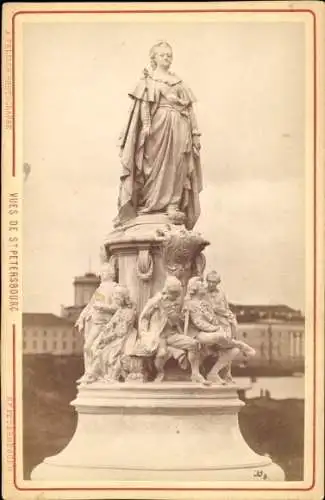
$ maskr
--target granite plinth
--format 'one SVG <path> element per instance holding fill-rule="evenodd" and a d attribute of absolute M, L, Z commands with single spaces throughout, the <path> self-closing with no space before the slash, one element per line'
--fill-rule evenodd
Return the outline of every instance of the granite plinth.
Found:
<path fill-rule="evenodd" d="M 78 413 L 78 423 L 76 431 L 68 446 L 57 455 L 45 459 L 32 473 L 32 480 L 75 481 L 93 480 L 114 481 L 213 481 L 264 480 L 277 481 L 284 480 L 284 472 L 268 457 L 259 455 L 250 449 L 242 437 L 238 423 L 238 413 L 244 404 L 238 397 L 238 387 L 234 385 L 224 386 L 185 383 L 106 384 L 98 382 L 79 388 L 78 396 L 72 403 Z"/>

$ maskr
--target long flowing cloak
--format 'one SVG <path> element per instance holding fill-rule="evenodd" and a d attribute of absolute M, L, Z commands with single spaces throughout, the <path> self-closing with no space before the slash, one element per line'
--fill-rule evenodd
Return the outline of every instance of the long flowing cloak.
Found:
<path fill-rule="evenodd" d="M 118 222 L 122 223 L 136 216 L 137 210 L 144 199 L 147 206 L 144 210 L 148 212 L 160 211 L 166 208 L 168 201 L 172 201 L 172 190 L 177 182 L 183 182 L 180 209 L 186 213 L 186 227 L 191 230 L 198 219 L 200 212 L 199 194 L 202 189 L 202 175 L 199 155 L 192 147 L 191 123 L 192 105 L 195 100 L 190 90 L 180 80 L 183 100 L 187 103 L 184 108 L 178 107 L 178 113 L 185 120 L 181 121 L 171 118 L 176 114 L 167 113 L 168 120 L 159 120 L 161 94 L 158 82 L 148 77 L 144 77 L 140 81 L 134 91 L 129 94 L 133 101 L 128 117 L 127 124 L 120 138 L 121 157 L 122 169 L 118 203 Z M 172 128 L 175 120 L 177 124 L 183 124 L 187 120 L 187 131 L 186 144 L 181 143 L 182 150 L 177 152 L 177 146 L 180 142 L 176 136 L 170 148 L 173 135 L 179 131 Z M 155 147 L 156 151 L 151 151 L 151 156 L 154 160 L 149 177 L 145 172 L 148 155 L 147 147 Z M 176 168 L 183 169 L 186 173 L 185 178 L 180 181 L 180 177 L 177 173 Z M 179 165 L 186 158 L 186 166 Z M 154 140 L 150 143 L 150 138 L 155 134 Z"/>

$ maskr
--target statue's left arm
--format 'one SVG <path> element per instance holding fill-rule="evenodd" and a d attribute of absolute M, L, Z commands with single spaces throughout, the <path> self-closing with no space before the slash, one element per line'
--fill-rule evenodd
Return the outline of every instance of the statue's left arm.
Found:
<path fill-rule="evenodd" d="M 189 102 L 188 103 L 188 113 L 190 124 L 192 139 L 194 149 L 198 155 L 200 148 L 200 140 L 201 132 L 200 132 L 196 115 L 195 108 L 196 99 L 193 93 L 189 87 L 183 82 L 182 85 L 183 88 L 185 101 Z"/>
<path fill-rule="evenodd" d="M 191 130 L 192 136 L 200 136 L 201 134 L 199 130 L 199 128 L 195 111 L 194 107 L 194 103 L 191 103 L 189 109 L 189 114 L 191 126 Z"/>

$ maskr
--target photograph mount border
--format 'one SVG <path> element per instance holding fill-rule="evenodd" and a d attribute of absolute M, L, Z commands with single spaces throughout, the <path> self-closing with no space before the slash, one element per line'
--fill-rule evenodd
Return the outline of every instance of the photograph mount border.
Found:
<path fill-rule="evenodd" d="M 18 491 L 208 491 L 309 491 L 314 488 L 316 481 L 316 340 L 317 318 L 316 310 L 317 288 L 317 244 L 317 226 L 316 222 L 317 208 L 317 76 L 316 16 L 314 11 L 307 9 L 166 9 L 152 10 L 148 9 L 112 10 L 55 10 L 41 11 L 33 10 L 29 11 L 23 10 L 15 12 L 12 16 L 12 121 L 12 177 L 15 177 L 17 172 L 16 163 L 15 122 L 15 28 L 15 21 L 18 16 L 24 15 L 75 14 L 158 14 L 172 13 L 179 14 L 240 13 L 304 13 L 312 15 L 313 19 L 313 164 L 314 168 L 313 183 L 313 197 L 314 201 L 313 214 L 313 265 L 313 276 L 314 280 L 313 293 L 313 399 L 312 407 L 313 409 L 312 430 L 312 481 L 310 486 L 303 488 L 282 488 L 276 487 L 260 488 L 254 487 L 250 488 L 236 487 L 225 488 L 211 487 L 204 488 L 178 487 L 55 487 L 48 488 L 34 487 L 22 487 L 18 485 L 17 476 L 17 413 L 16 409 L 17 397 L 16 386 L 17 382 L 16 371 L 17 364 L 16 351 L 16 324 L 12 323 L 13 357 L 13 385 L 12 390 L 13 406 L 12 410 L 13 416 L 13 484 Z"/>

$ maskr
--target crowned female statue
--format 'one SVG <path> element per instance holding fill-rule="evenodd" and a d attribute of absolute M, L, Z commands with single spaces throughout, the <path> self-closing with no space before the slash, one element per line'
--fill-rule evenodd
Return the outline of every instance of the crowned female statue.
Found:
<path fill-rule="evenodd" d="M 122 224 L 140 214 L 166 212 L 171 222 L 185 225 L 188 229 L 192 229 L 200 213 L 199 195 L 202 185 L 200 158 L 200 136 L 193 108 L 195 99 L 191 91 L 179 77 L 170 71 L 172 60 L 172 48 L 167 42 L 159 42 L 150 49 L 151 68 L 144 70 L 143 76 L 136 87 L 129 95 L 133 99 L 126 126 L 120 138 L 122 170 L 118 204 L 118 216 L 115 222 L 116 225 Z"/>

